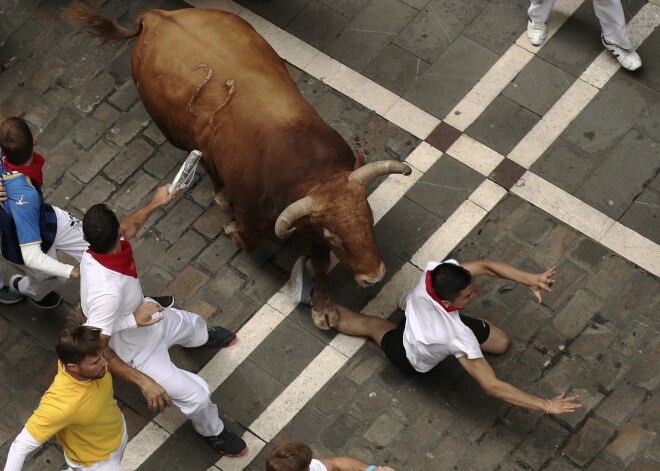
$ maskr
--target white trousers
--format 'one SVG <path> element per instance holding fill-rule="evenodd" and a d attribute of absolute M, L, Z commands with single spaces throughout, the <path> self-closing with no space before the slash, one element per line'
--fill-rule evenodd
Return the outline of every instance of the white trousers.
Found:
<path fill-rule="evenodd" d="M 204 436 L 212 436 L 217 435 L 223 430 L 224 425 L 218 414 L 218 407 L 211 402 L 210 389 L 207 383 L 197 375 L 179 368 L 172 363 L 169 354 L 168 349 L 174 345 L 179 345 L 183 347 L 197 347 L 203 345 L 208 339 L 207 325 L 202 317 L 194 313 L 172 308 L 166 308 L 163 313 L 163 319 L 158 325 L 163 335 L 151 349 L 147 348 L 149 353 L 145 355 L 138 355 L 131 363 L 133 367 L 149 376 L 166 390 L 172 401 L 192 422 L 197 432 Z"/>
<path fill-rule="evenodd" d="M 624 12 L 620 0 L 593 0 L 595 13 L 600 23 L 603 35 L 607 42 L 615 44 L 625 49 L 632 49 L 633 47 L 627 32 Z M 547 22 L 555 0 L 531 0 L 531 4 L 528 10 L 529 18 L 535 21 L 542 22 Z"/>
<path fill-rule="evenodd" d="M 83 466 L 69 460 L 65 453 L 65 460 L 69 468 L 65 471 L 125 471 L 125 469 L 122 465 L 121 462 L 127 446 L 128 440 L 125 419 L 123 421 L 123 432 L 122 441 L 119 448 L 116 451 L 112 452 L 107 460 L 97 462 L 87 466 Z"/>
<path fill-rule="evenodd" d="M 48 256 L 57 260 L 57 255 L 56 251 L 60 250 L 70 255 L 80 262 L 83 253 L 88 249 L 88 244 L 84 239 L 81 221 L 66 211 L 53 207 L 57 217 L 57 233 L 53 244 L 47 253 Z M 59 289 L 66 283 L 67 279 L 65 278 L 48 275 L 44 273 L 27 267 L 23 267 L 25 275 L 18 283 L 19 291 L 23 294 L 37 301 L 41 300 L 50 292 Z"/>

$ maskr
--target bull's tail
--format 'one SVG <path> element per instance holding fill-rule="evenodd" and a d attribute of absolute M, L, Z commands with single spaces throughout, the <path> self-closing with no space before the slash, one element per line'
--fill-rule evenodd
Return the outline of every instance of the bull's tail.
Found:
<path fill-rule="evenodd" d="M 133 31 L 123 28 L 114 21 L 100 15 L 91 8 L 83 3 L 79 0 L 75 0 L 72 4 L 62 10 L 62 17 L 71 23 L 84 24 L 90 28 L 89 34 L 100 39 L 105 43 L 117 42 L 139 36 L 142 30 L 142 23 L 139 23 L 138 27 Z"/>

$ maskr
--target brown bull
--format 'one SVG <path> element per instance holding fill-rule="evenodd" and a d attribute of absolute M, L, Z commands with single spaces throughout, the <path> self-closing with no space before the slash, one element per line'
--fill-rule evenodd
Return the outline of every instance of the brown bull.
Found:
<path fill-rule="evenodd" d="M 324 285 L 332 250 L 340 261 L 350 267 L 357 283 L 364 286 L 379 282 L 386 270 L 375 244 L 372 215 L 364 185 L 377 176 L 392 173 L 410 174 L 410 167 L 397 161 L 376 162 L 365 165 L 361 155 L 356 159 L 350 147 L 335 130 L 326 124 L 303 97 L 276 52 L 246 21 L 230 13 L 217 10 L 189 9 L 174 11 L 151 10 L 141 15 L 136 31 L 126 30 L 80 3 L 75 3 L 64 12 L 66 19 L 91 26 L 91 34 L 105 41 L 116 41 L 138 37 L 132 53 L 132 75 L 143 104 L 160 130 L 173 145 L 184 150 L 200 149 L 203 154 L 203 164 L 210 177 L 218 203 L 227 211 L 233 210 L 235 220 L 227 230 L 236 243 L 248 252 L 257 249 L 265 238 L 273 234 L 283 238 L 297 231 L 310 235 L 312 242 L 311 258 L 316 284 L 313 299 L 313 318 L 316 325 L 323 328 L 336 325 L 338 318 Z"/>

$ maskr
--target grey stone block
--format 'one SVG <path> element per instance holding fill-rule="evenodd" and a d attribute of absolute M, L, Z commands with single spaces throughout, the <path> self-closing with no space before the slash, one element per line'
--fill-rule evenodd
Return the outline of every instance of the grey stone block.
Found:
<path fill-rule="evenodd" d="M 408 190 L 406 197 L 413 201 L 440 219 L 445 220 L 456 210 L 483 181 L 483 176 L 449 156 L 443 156 Z"/>
<path fill-rule="evenodd" d="M 107 139 L 121 147 L 130 141 L 141 131 L 150 124 L 151 120 L 145 109 L 141 102 L 137 102 L 122 118 L 121 121 L 117 122 L 106 134 Z"/>
<path fill-rule="evenodd" d="M 342 30 L 349 22 L 350 18 L 345 17 L 340 13 L 318 1 L 311 1 L 297 14 L 289 24 L 286 29 L 291 34 L 318 49 L 321 50 L 331 42 Z"/>
<path fill-rule="evenodd" d="M 120 113 L 115 109 L 106 103 L 102 103 L 94 112 L 89 119 L 85 119 L 85 126 L 78 127 L 72 134 L 72 139 L 84 148 L 88 149 L 94 145 L 101 138 L 108 128 L 120 117 Z"/>
<path fill-rule="evenodd" d="M 577 79 L 563 70 L 535 56 L 502 92 L 503 95 L 540 116 L 544 115 L 557 101 L 572 84 Z M 526 17 L 523 13 L 522 17 L 524 21 Z M 524 30 L 524 24 L 520 30 Z"/>
<path fill-rule="evenodd" d="M 646 396 L 646 391 L 634 387 L 627 384 L 619 384 L 614 390 L 599 406 L 596 410 L 596 416 L 605 419 L 616 426 L 620 426 L 642 403 Z"/>
<path fill-rule="evenodd" d="M 569 432 L 553 421 L 547 419 L 541 421 L 538 427 L 526 438 L 518 449 L 513 453 L 514 457 L 534 469 L 539 469 L 547 459 L 547 457 L 555 454 L 560 446 L 567 440 L 570 435 Z"/>
<path fill-rule="evenodd" d="M 438 118 L 443 119 L 451 110 L 476 83 L 498 58 L 493 52 L 477 44 L 463 36 L 459 36 L 437 59 L 427 71 L 419 77 L 414 86 L 404 95 L 405 99 Z"/>
<path fill-rule="evenodd" d="M 101 176 L 96 176 L 90 183 L 86 185 L 81 193 L 73 199 L 71 203 L 73 207 L 84 213 L 92 206 L 98 203 L 105 202 L 116 189 L 115 185 Z"/>
<path fill-rule="evenodd" d="M 378 447 L 385 447 L 390 445 L 403 429 L 404 425 L 399 421 L 387 414 L 382 414 L 377 418 L 363 435 L 363 437 Z"/>
<path fill-rule="evenodd" d="M 85 157 L 79 159 L 71 168 L 71 173 L 75 175 L 82 183 L 87 183 L 99 173 L 103 167 L 109 163 L 118 153 L 117 149 L 102 140 L 94 145 L 86 154 Z"/>
<path fill-rule="evenodd" d="M 221 234 L 198 258 L 196 262 L 213 274 L 226 265 L 229 261 L 240 249 L 228 238 L 222 235 Z"/>
<path fill-rule="evenodd" d="M 625 212 L 621 218 L 620 222 L 631 229 L 654 242 L 660 245 L 660 192 L 647 188 L 635 198 L 631 205 Z"/>
<path fill-rule="evenodd" d="M 660 167 L 660 148 L 655 141 L 633 129 L 626 133 L 616 144 L 611 152 L 597 169 L 587 177 L 585 181 L 575 193 L 577 197 L 609 216 L 618 220 L 635 199 L 643 190 L 647 181 L 654 177 Z M 630 160 L 630 155 L 635 155 L 634 159 Z"/>
<path fill-rule="evenodd" d="M 123 111 L 127 111 L 139 98 L 136 86 L 135 85 L 132 80 L 127 80 L 118 87 L 115 92 L 108 97 L 108 102 Z"/>
<path fill-rule="evenodd" d="M 205 240 L 193 230 L 186 230 L 174 243 L 167 252 L 163 253 L 159 259 L 159 263 L 168 268 L 175 274 L 183 270 L 206 245 Z"/>
<path fill-rule="evenodd" d="M 606 349 L 613 342 L 616 337 L 616 333 L 610 330 L 607 326 L 593 323 L 587 328 L 571 343 L 570 348 L 571 353 L 578 355 L 589 362 L 594 361 L 599 354 Z"/>
<path fill-rule="evenodd" d="M 470 24 L 466 28 L 463 33 L 467 37 L 499 54 L 503 54 L 515 41 L 525 29 L 527 18 L 526 12 L 528 5 L 524 2 L 490 2 Z"/>
<path fill-rule="evenodd" d="M 465 133 L 504 156 L 506 156 L 515 146 L 534 126 L 540 120 L 539 116 L 500 94 L 468 128 Z"/>
<path fill-rule="evenodd" d="M 415 81 L 429 66 L 429 64 L 416 56 L 394 44 L 389 44 L 385 48 L 364 70 L 364 75 L 378 83 L 398 95 L 402 95 L 406 93 Z"/>
<path fill-rule="evenodd" d="M 115 89 L 115 80 L 113 76 L 105 72 L 101 72 L 98 76 L 94 77 L 90 83 L 73 99 L 73 103 L 78 109 L 84 113 L 91 113 L 97 105 L 109 94 Z"/>
<path fill-rule="evenodd" d="M 600 451 L 605 445 L 614 432 L 614 430 L 604 424 L 590 418 L 578 433 L 573 436 L 564 450 L 565 454 L 578 465 L 583 466 L 592 460 Z"/>
<path fill-rule="evenodd" d="M 572 298 L 557 314 L 553 320 L 554 327 L 563 335 L 568 338 L 572 338 L 578 335 L 584 328 L 592 317 L 598 313 L 602 306 L 601 302 L 585 291 L 578 290 Z"/>
<path fill-rule="evenodd" d="M 154 152 L 152 146 L 139 137 L 126 146 L 120 145 L 124 149 L 103 169 L 107 176 L 118 184 L 123 184 Z"/>

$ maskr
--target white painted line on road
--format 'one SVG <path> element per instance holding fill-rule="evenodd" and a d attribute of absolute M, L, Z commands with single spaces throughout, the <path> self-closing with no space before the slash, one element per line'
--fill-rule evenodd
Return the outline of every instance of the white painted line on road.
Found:
<path fill-rule="evenodd" d="M 558 0 L 555 5 L 553 13 L 549 22 L 546 42 L 539 47 L 533 46 L 529 43 L 526 31 L 521 35 L 514 44 L 510 47 L 481 79 L 447 115 L 443 121 L 464 132 L 497 97 L 501 92 L 531 60 L 534 56 L 550 39 L 573 12 L 579 7 L 583 0 Z"/>
<path fill-rule="evenodd" d="M 439 119 L 424 111 L 402 98 L 399 98 L 383 116 L 387 120 L 417 137 L 424 140 L 441 122 Z"/>
<path fill-rule="evenodd" d="M 527 169 L 531 167 L 570 124 L 586 107 L 597 94 L 600 89 L 609 81 L 620 68 L 619 64 L 609 51 L 604 50 L 589 66 L 585 71 L 569 88 L 542 118 L 515 147 L 507 157 Z M 660 9 L 655 5 L 646 3 L 631 20 L 628 26 L 633 43 L 638 46 L 647 38 L 660 23 Z"/>
<path fill-rule="evenodd" d="M 440 261 L 444 259 L 469 233 L 488 213 L 482 208 L 471 201 L 467 200 L 462 203 L 459 207 L 417 252 L 411 257 L 411 263 L 421 269 L 431 260 Z"/>
<path fill-rule="evenodd" d="M 660 276 L 660 246 L 652 241 L 642 236 L 631 229 L 616 221 L 599 241 L 603 245 L 643 268 L 656 276 Z"/>
<path fill-rule="evenodd" d="M 443 121 L 463 132 L 470 126 L 497 97 L 501 92 L 516 76 L 534 56 L 532 53 L 514 44 L 501 57 L 482 78 L 448 114 Z"/>
<path fill-rule="evenodd" d="M 217 471 L 218 469 L 222 471 L 240 471 L 246 468 L 249 464 L 261 451 L 267 443 L 249 431 L 246 431 L 242 437 L 246 443 L 249 451 L 243 456 L 235 458 L 226 457 L 220 459 L 216 462 L 214 467 L 209 468 L 207 471 Z"/>
<path fill-rule="evenodd" d="M 135 471 L 150 456 L 154 453 L 157 448 L 169 438 L 170 434 L 153 421 L 148 423 L 141 429 L 139 433 L 130 440 L 127 446 L 122 462 L 124 468 L 128 471 Z"/>
<path fill-rule="evenodd" d="M 469 167 L 487 177 L 504 158 L 502 155 L 463 133 L 450 147 L 446 153 Z"/>
<path fill-rule="evenodd" d="M 519 196 L 598 242 L 614 223 L 614 220 L 573 196 L 531 172 L 527 171 L 510 191 Z"/>
<path fill-rule="evenodd" d="M 569 88 L 534 127 L 517 144 L 507 157 L 525 168 L 529 169 L 561 134 L 568 126 L 583 110 L 591 100 L 595 97 L 599 90 L 593 86 L 578 79 Z"/>

